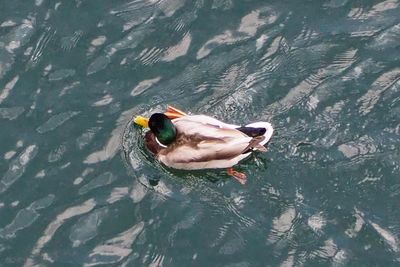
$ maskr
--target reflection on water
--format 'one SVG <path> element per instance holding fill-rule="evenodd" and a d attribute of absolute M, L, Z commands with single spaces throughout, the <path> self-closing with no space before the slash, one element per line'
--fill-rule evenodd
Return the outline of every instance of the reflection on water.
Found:
<path fill-rule="evenodd" d="M 75 265 L 94 266 L 215 266 L 380 265 L 397 265 L 400 258 L 399 197 L 400 71 L 399 67 L 400 5 L 398 0 L 356 2 L 344 0 L 311 1 L 298 3 L 288 1 L 280 2 L 222 0 L 104 1 L 58 1 L 12 1 L 0 9 L 0 223 L 0 265 L 9 266 Z M 143 146 L 143 130 L 131 124 L 133 116 L 163 110 L 168 103 L 192 113 L 203 113 L 237 124 L 260 120 L 270 121 L 276 129 L 267 154 L 253 156 L 239 166 L 249 177 L 247 186 L 241 186 L 220 170 L 186 172 L 168 169 L 156 162 Z"/>

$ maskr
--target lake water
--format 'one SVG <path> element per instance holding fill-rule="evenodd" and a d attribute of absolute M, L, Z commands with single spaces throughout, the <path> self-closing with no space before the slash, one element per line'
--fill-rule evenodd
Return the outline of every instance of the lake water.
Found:
<path fill-rule="evenodd" d="M 0 9 L 0 266 L 218 266 L 235 267 L 258 266 L 400 266 L 400 4 L 399 0 L 373 1 L 327 0 L 319 1 L 169 0 L 101 1 L 1 0 Z M 270 121 L 276 129 L 267 153 L 254 155 L 236 167 L 248 175 L 248 182 L 244 187 L 221 170 L 187 172 L 168 169 L 154 161 L 143 146 L 143 130 L 132 124 L 132 116 L 165 110 L 168 103 L 193 114 L 207 114 L 229 123 L 246 124 L 255 121 Z"/>

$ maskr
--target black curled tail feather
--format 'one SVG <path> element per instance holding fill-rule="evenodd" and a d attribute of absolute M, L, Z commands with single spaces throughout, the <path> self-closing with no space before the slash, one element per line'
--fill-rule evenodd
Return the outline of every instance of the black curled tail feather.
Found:
<path fill-rule="evenodd" d="M 242 132 L 250 137 L 256 137 L 264 135 L 266 132 L 266 128 L 247 127 L 246 127 L 240 127 L 235 129 L 238 130 Z"/>
<path fill-rule="evenodd" d="M 260 144 L 265 138 L 264 136 L 256 136 L 258 137 L 254 137 L 250 142 L 248 146 L 242 153 L 243 154 L 245 154 L 254 150 L 254 149 L 258 150 L 262 152 L 266 152 L 267 151 L 265 147 Z"/>

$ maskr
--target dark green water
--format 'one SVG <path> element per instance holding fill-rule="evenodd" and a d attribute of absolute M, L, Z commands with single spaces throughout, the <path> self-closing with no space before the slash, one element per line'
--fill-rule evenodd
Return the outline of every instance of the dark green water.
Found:
<path fill-rule="evenodd" d="M 359 266 L 400 266 L 400 4 L 398 0 L 374 1 L 325 0 L 321 1 L 167 0 L 99 1 L 0 0 L 0 266 Z M 168 103 L 187 111 L 207 114 L 227 122 L 239 124 L 262 120 L 271 122 L 276 130 L 267 153 L 253 156 L 237 167 L 248 174 L 248 183 L 244 187 L 219 170 L 186 172 L 167 169 L 152 160 L 143 147 L 142 130 L 132 125 L 132 116 L 164 110 Z"/>

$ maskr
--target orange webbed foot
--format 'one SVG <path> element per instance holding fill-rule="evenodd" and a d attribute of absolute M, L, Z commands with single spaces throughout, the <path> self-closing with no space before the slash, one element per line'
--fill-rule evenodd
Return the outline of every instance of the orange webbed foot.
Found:
<path fill-rule="evenodd" d="M 239 172 L 235 170 L 232 167 L 227 169 L 227 173 L 234 178 L 240 183 L 243 185 L 246 184 L 247 180 L 247 176 L 243 173 Z"/>

